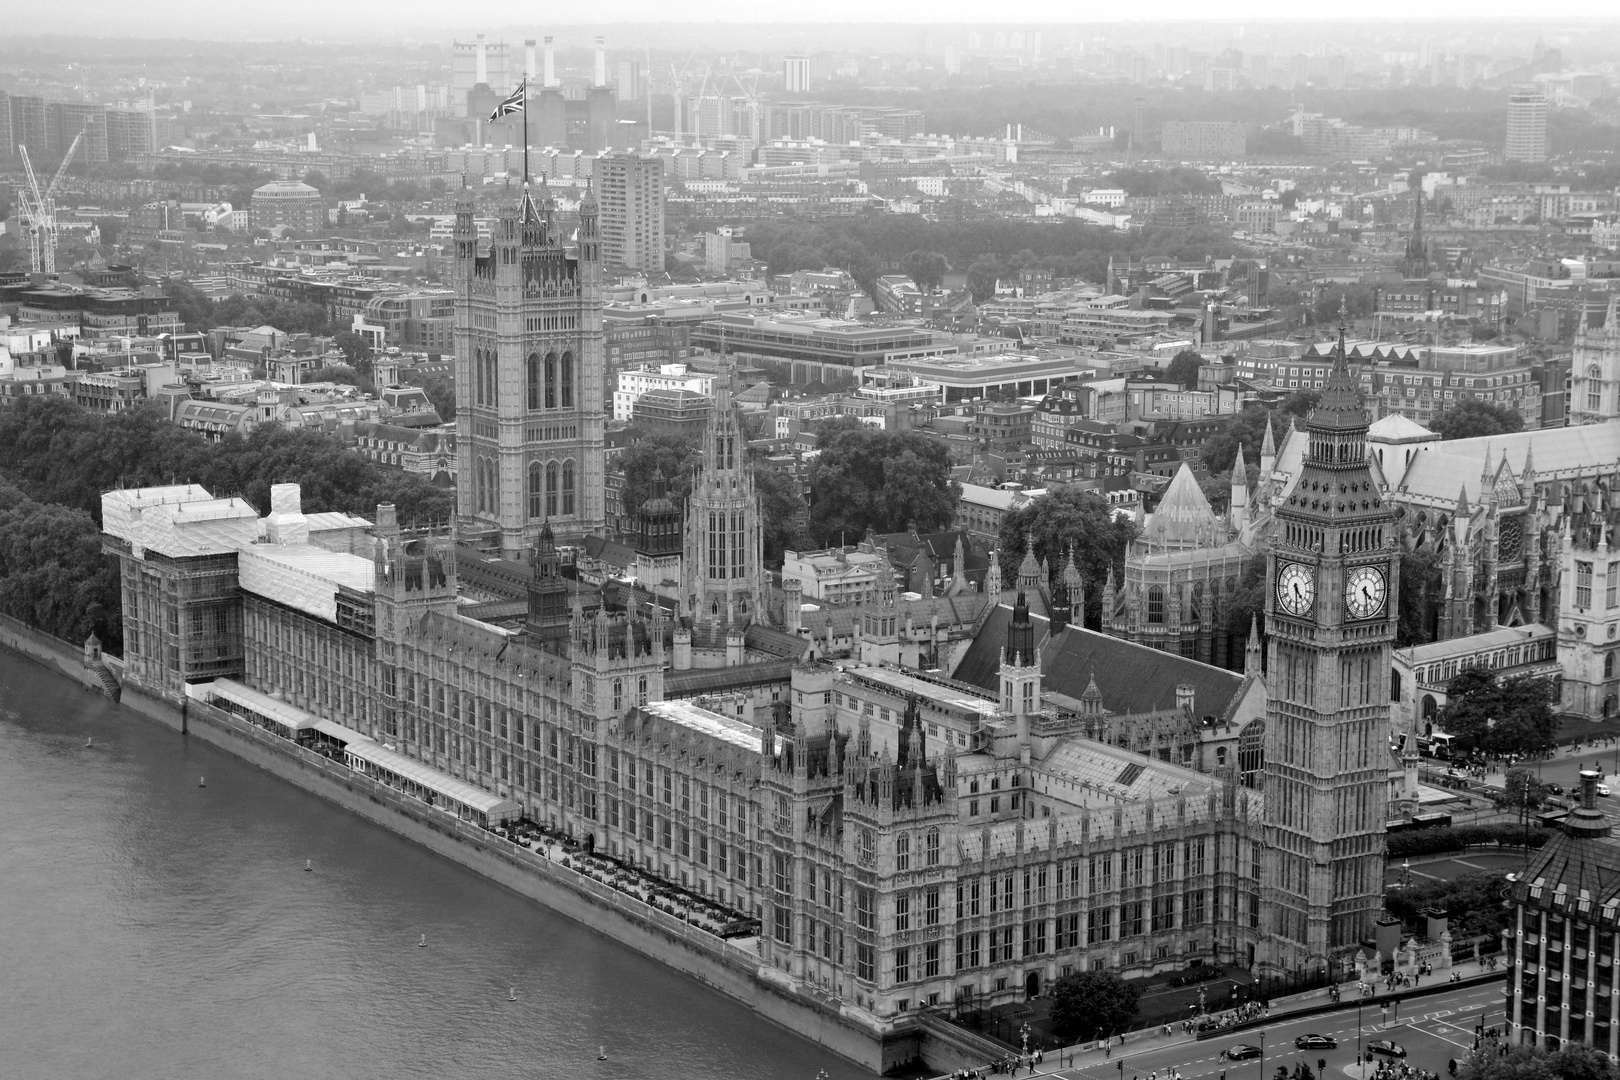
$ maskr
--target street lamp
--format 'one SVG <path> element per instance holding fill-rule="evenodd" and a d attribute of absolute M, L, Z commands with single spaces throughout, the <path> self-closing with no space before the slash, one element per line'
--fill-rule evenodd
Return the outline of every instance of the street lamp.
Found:
<path fill-rule="evenodd" d="M 1365 1000 L 1365 992 L 1361 990 L 1358 994 L 1357 1007 L 1357 1022 L 1358 1026 L 1357 1037 L 1357 1067 L 1361 1066 L 1363 1058 L 1362 1043 L 1363 1034 L 1362 1025 L 1362 1011 Z"/>
<path fill-rule="evenodd" d="M 1029 1054 L 1028 1042 L 1032 1030 L 1026 1021 L 1021 1028 L 1023 1055 L 1027 1060 Z"/>
<path fill-rule="evenodd" d="M 1403 870 L 1403 885 L 1406 889 L 1411 887 L 1410 874 L 1410 865 L 1409 858 L 1403 860 L 1402 866 Z"/>

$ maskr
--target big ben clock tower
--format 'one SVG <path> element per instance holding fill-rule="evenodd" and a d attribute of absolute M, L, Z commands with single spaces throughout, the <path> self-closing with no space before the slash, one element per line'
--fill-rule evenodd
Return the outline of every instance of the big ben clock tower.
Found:
<path fill-rule="evenodd" d="M 1373 921 L 1382 908 L 1385 808 L 1391 763 L 1389 673 L 1396 622 L 1398 557 L 1391 513 L 1372 480 L 1364 451 L 1368 421 L 1356 379 L 1347 366 L 1342 312 L 1334 369 L 1306 424 L 1308 447 L 1299 480 L 1278 513 L 1268 565 L 1267 618 L 1269 649 L 1264 806 L 1267 846 L 1262 897 L 1266 950 L 1261 963 L 1274 974 L 1344 974 L 1343 963 L 1373 931 Z"/>

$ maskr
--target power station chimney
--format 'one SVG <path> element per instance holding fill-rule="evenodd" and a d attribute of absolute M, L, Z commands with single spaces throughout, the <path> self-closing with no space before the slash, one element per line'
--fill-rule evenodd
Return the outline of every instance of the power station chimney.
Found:
<path fill-rule="evenodd" d="M 525 39 L 525 78 L 531 85 L 537 73 L 536 54 L 536 39 Z"/>
<path fill-rule="evenodd" d="M 476 63 L 475 84 L 487 85 L 488 81 L 485 35 L 478 34 L 476 40 Z"/>
<path fill-rule="evenodd" d="M 598 35 L 595 40 L 595 68 L 593 86 L 602 87 L 607 85 L 607 71 L 604 38 Z"/>
<path fill-rule="evenodd" d="M 555 67 L 553 43 L 553 37 L 548 35 L 544 39 L 543 68 L 543 86 L 549 88 L 556 86 Z"/>

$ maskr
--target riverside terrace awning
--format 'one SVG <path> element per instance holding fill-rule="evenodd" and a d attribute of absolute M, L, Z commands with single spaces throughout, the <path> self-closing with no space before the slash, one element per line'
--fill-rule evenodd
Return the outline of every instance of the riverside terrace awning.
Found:
<path fill-rule="evenodd" d="M 222 704 L 226 711 L 251 719 L 271 722 L 288 737 L 296 739 L 299 734 L 316 726 L 319 718 L 302 710 L 231 680 L 220 678 L 208 684 L 208 694 L 212 704 Z"/>
<path fill-rule="evenodd" d="M 445 801 L 483 816 L 492 824 L 521 816 L 521 807 L 512 801 L 500 798 L 405 756 L 389 750 L 368 739 L 360 739 L 345 746 L 346 755 L 364 762 L 386 779 L 395 778 L 431 791 Z"/>
<path fill-rule="evenodd" d="M 330 720 L 320 719 L 313 724 L 313 730 L 322 735 L 345 746 L 358 741 L 374 741 L 368 736 Z"/>

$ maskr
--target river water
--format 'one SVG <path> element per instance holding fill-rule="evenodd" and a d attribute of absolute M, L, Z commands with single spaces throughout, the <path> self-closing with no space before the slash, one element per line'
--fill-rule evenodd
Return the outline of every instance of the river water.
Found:
<path fill-rule="evenodd" d="M 183 737 L 6 651 L 0 651 L 0 1075 L 24 1078 L 521 1078 L 548 1080 L 813 1080 L 822 1068 L 835 1080 L 871 1075 L 683 976 L 211 747 Z"/>

